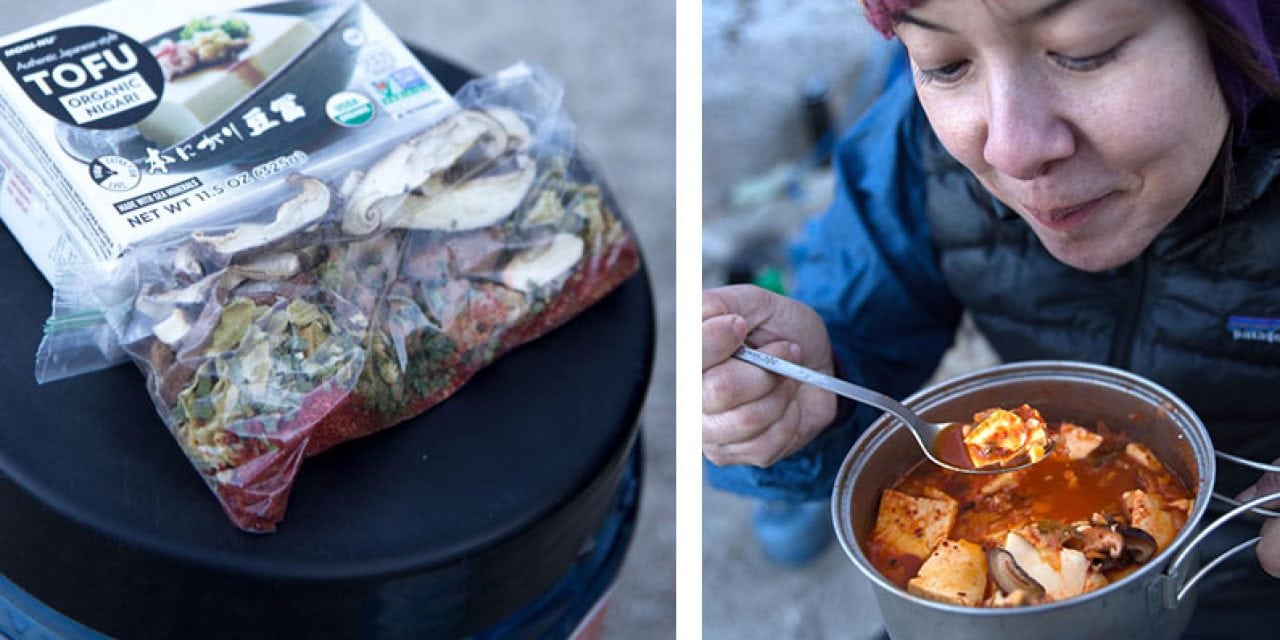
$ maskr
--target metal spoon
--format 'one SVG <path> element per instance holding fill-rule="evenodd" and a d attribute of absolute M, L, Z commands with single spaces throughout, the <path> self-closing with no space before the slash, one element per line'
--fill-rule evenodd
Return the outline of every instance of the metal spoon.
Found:
<path fill-rule="evenodd" d="M 928 459 L 939 466 L 955 472 L 974 474 L 992 474 L 1009 472 L 1032 466 L 1035 462 L 1028 462 L 1015 466 L 1002 466 L 978 468 L 965 467 L 940 459 L 935 450 L 938 438 L 949 427 L 959 428 L 959 423 L 932 423 L 924 420 L 912 411 L 890 397 L 863 387 L 824 374 L 775 357 L 760 351 L 742 346 L 732 356 L 777 374 L 819 387 L 849 399 L 876 407 L 897 417 L 909 428 Z M 1046 458 L 1053 448 L 1055 441 L 1050 439 L 1045 450 Z"/>

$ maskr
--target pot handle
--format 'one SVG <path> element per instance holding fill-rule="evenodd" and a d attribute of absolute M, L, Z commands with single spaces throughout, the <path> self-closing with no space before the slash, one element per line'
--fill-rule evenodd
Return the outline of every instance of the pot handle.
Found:
<path fill-rule="evenodd" d="M 1215 451 L 1215 456 L 1224 461 L 1231 462 L 1263 471 L 1280 473 L 1280 465 L 1262 463 L 1251 460 L 1219 451 Z"/>
<path fill-rule="evenodd" d="M 1215 456 L 1225 462 L 1230 462 L 1266 472 L 1280 473 L 1280 465 L 1268 464 L 1258 462 L 1219 451 L 1215 451 Z M 1243 504 L 1234 498 L 1215 491 L 1211 497 L 1233 506 L 1239 506 Z M 1268 517 L 1280 517 L 1280 512 L 1259 507 L 1252 510 L 1256 514 Z"/>
<path fill-rule="evenodd" d="M 1173 609 L 1197 583 L 1201 579 L 1220 564 L 1240 552 L 1250 548 L 1258 542 L 1261 537 L 1254 537 L 1239 544 L 1215 558 L 1179 586 L 1177 576 L 1181 573 L 1184 564 L 1202 541 L 1220 527 L 1240 515 L 1260 505 L 1280 498 L 1280 491 L 1257 497 L 1234 508 L 1207 526 L 1198 534 L 1189 541 L 1173 560 L 1164 574 L 1164 604 L 1166 608 Z"/>

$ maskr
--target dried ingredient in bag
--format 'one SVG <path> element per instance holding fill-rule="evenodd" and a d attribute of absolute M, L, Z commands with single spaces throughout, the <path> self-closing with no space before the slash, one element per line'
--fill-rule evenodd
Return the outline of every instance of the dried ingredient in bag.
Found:
<path fill-rule="evenodd" d="M 138 249 L 138 262 L 163 266 L 140 269 L 142 283 L 124 320 L 125 348 L 146 373 L 153 398 L 176 439 L 237 526 L 250 531 L 271 531 L 283 517 L 293 478 L 306 457 L 413 417 L 447 398 L 480 369 L 510 349 L 544 334 L 605 296 L 638 268 L 639 256 L 631 234 L 571 145 L 537 140 L 536 125 L 514 110 L 492 107 L 462 109 L 337 181 L 294 175 L 292 196 L 273 210 L 228 230 L 195 232 L 178 241 Z"/>

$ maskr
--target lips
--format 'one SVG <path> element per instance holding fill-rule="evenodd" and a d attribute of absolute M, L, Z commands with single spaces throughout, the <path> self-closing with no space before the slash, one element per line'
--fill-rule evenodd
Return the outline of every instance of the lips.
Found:
<path fill-rule="evenodd" d="M 1044 227 L 1058 231 L 1066 231 L 1081 225 L 1094 213 L 1101 209 L 1108 203 L 1115 192 L 1109 192 L 1099 197 L 1066 205 L 1033 206 L 1028 204 L 1023 205 L 1025 210 L 1039 223 Z"/>

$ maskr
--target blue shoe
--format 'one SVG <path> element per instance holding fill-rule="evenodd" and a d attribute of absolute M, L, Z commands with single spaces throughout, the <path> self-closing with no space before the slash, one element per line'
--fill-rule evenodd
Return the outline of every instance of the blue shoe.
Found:
<path fill-rule="evenodd" d="M 759 504 L 753 519 L 753 531 L 765 555 L 776 564 L 792 568 L 804 567 L 814 561 L 834 539 L 834 531 L 831 519 L 829 501 L 799 502 L 770 501 Z"/>

